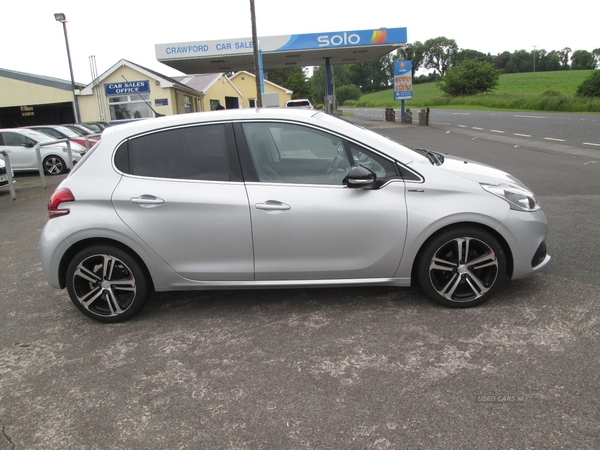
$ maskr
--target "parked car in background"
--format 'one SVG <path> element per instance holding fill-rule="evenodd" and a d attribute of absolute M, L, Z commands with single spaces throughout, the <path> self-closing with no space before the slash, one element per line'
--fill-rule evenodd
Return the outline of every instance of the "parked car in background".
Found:
<path fill-rule="evenodd" d="M 0 187 L 3 187 L 8 185 L 8 178 L 6 166 L 4 159 L 0 159 Z"/>
<path fill-rule="evenodd" d="M 64 127 L 66 127 L 76 133 L 80 134 L 81 136 L 101 134 L 98 132 L 87 126 L 80 123 L 78 124 L 63 124 Z"/>
<path fill-rule="evenodd" d="M 60 125 L 36 125 L 32 126 L 24 127 L 44 133 L 58 140 L 63 139 L 68 139 L 72 142 L 74 142 L 86 148 L 92 147 L 95 143 L 99 141 L 100 137 L 91 137 L 82 136 L 67 127 Z"/>
<path fill-rule="evenodd" d="M 286 102 L 285 107 L 291 107 L 305 109 L 315 109 L 311 103 L 308 99 L 293 99 L 295 100 L 290 100 Z"/>
<path fill-rule="evenodd" d="M 27 171 L 38 170 L 38 163 L 36 153 L 34 148 L 36 144 L 55 141 L 56 139 L 46 134 L 31 129 L 23 128 L 16 128 L 12 129 L 0 129 L 0 150 L 6 150 L 9 155 L 11 166 L 14 171 Z M 59 143 L 40 147 L 40 151 L 42 162 L 44 172 L 50 175 L 56 175 L 65 173 L 72 168 L 69 162 L 67 146 L 66 143 Z M 73 164 L 81 159 L 88 149 L 76 143 L 71 144 Z M 0 158 L 5 159 L 1 155 Z"/>
<path fill-rule="evenodd" d="M 93 122 L 82 122 L 81 124 L 90 129 L 98 133 L 100 133 L 109 126 L 109 124 L 105 122 L 97 121 Z"/>
<path fill-rule="evenodd" d="M 261 288 L 355 286 L 371 285 L 408 286 L 417 282 L 434 301 L 450 307 L 474 307 L 491 298 L 508 278 L 518 279 L 540 271 L 551 260 L 546 251 L 547 221 L 533 193 L 514 176 L 485 165 L 426 150 L 412 150 L 378 134 L 320 112 L 279 108 L 262 108 L 195 113 L 150 119 L 106 129 L 102 138 L 52 194 L 48 207 L 49 217 L 39 240 L 43 273 L 53 288 L 66 288 L 73 303 L 83 314 L 103 322 L 117 322 L 133 317 L 153 291 L 229 288 Z"/>

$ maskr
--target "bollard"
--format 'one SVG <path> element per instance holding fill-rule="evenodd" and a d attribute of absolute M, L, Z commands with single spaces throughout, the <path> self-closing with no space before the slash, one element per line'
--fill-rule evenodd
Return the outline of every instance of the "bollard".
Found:
<path fill-rule="evenodd" d="M 402 123 L 408 124 L 412 124 L 412 113 L 410 109 L 406 109 L 404 117 L 404 122 Z"/>
<path fill-rule="evenodd" d="M 426 113 L 425 108 L 422 108 L 420 112 L 419 113 L 419 126 L 425 126 L 427 125 L 426 120 Z"/>

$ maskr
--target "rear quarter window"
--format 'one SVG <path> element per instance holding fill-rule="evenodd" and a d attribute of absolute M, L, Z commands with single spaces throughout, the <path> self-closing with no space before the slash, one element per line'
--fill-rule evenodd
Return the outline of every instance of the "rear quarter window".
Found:
<path fill-rule="evenodd" d="M 198 126 L 159 131 L 137 137 L 131 138 L 120 146 L 115 155 L 115 165 L 120 171 L 133 175 L 157 178 L 223 181 L 231 181 L 230 161 L 228 150 L 228 139 L 225 123 Z"/>

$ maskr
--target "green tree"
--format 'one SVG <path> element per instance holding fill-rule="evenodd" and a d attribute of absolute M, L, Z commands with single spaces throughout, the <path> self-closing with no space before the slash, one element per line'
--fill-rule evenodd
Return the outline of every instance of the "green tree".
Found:
<path fill-rule="evenodd" d="M 428 69 L 432 69 L 438 72 L 443 77 L 451 66 L 453 65 L 455 55 L 458 51 L 458 47 L 455 40 L 446 38 L 447 37 L 440 37 L 427 40 L 424 44 L 424 61 L 425 59 L 424 67 Z"/>
<path fill-rule="evenodd" d="M 424 44 L 417 40 L 416 42 L 408 44 L 398 49 L 393 57 L 393 61 L 404 60 L 408 60 L 412 61 L 412 72 L 413 78 L 417 70 L 423 66 L 424 62 L 424 57 L 425 49 Z"/>
<path fill-rule="evenodd" d="M 570 58 L 571 62 L 571 70 L 588 70 L 596 68 L 596 61 L 593 54 L 585 50 L 576 50 Z"/>
<path fill-rule="evenodd" d="M 500 71 L 496 70 L 492 63 L 472 59 L 456 65 L 448 70 L 446 74 L 438 84 L 441 90 L 451 96 L 468 96 L 489 91 L 493 89 L 497 86 L 500 74 Z"/>
<path fill-rule="evenodd" d="M 541 63 L 544 71 L 556 71 L 561 70 L 562 66 L 561 67 L 560 57 L 557 51 L 553 50 L 546 55 L 542 60 Z"/>
<path fill-rule="evenodd" d="M 361 90 L 357 87 L 353 85 L 348 85 L 344 86 L 336 88 L 336 98 L 338 105 L 342 105 L 346 100 L 358 100 L 362 94 Z"/>
<path fill-rule="evenodd" d="M 506 72 L 506 68 L 511 55 L 509 51 L 505 51 L 502 53 L 497 55 L 493 58 L 493 62 L 496 69 Z"/>
<path fill-rule="evenodd" d="M 474 59 L 480 61 L 493 62 L 493 58 L 489 54 L 487 55 L 483 53 L 476 50 L 468 49 L 460 49 L 456 54 L 454 60 L 454 64 L 458 64 L 463 62 L 467 60 Z"/>
<path fill-rule="evenodd" d="M 313 68 L 313 74 L 310 80 L 314 94 L 315 103 L 323 103 L 326 93 L 326 66 L 319 66 Z M 333 78 L 333 84 L 336 86 L 341 86 L 354 84 L 351 80 L 350 65 L 337 65 L 332 66 Z"/>
<path fill-rule="evenodd" d="M 600 71 L 594 70 L 590 75 L 578 88 L 576 94 L 577 96 L 586 97 L 600 97 Z"/>
<path fill-rule="evenodd" d="M 596 61 L 596 65 L 600 65 L 600 48 L 597 48 L 592 51 L 592 52 Z"/>
<path fill-rule="evenodd" d="M 560 61 L 562 69 L 568 70 L 569 68 L 569 55 L 572 50 L 568 47 L 566 47 L 559 51 L 558 50 L 558 54 Z"/>
<path fill-rule="evenodd" d="M 506 66 L 505 71 L 507 73 L 514 73 L 533 72 L 533 65 L 532 54 L 531 54 L 525 50 L 519 50 L 511 54 Z"/>
<path fill-rule="evenodd" d="M 285 87 L 293 91 L 292 97 L 293 99 L 302 98 L 314 99 L 313 94 L 312 86 L 306 78 L 304 71 L 296 72 L 291 74 L 286 82 Z"/>
<path fill-rule="evenodd" d="M 304 74 L 303 67 L 289 67 L 287 68 L 282 68 L 268 69 L 265 73 L 265 79 L 284 87 L 287 87 L 287 82 L 291 75 L 299 73 Z"/>

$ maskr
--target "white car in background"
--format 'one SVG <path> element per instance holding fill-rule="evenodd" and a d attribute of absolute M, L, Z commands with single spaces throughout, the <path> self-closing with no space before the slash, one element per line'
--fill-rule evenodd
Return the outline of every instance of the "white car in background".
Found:
<path fill-rule="evenodd" d="M 8 185 L 8 177 L 6 167 L 4 160 L 0 159 L 0 187 L 4 187 Z"/>
<path fill-rule="evenodd" d="M 39 143 L 45 143 L 55 141 L 56 139 L 45 134 L 31 129 L 19 128 L 12 129 L 0 129 L 0 150 L 6 151 L 9 155 L 11 166 L 14 171 L 29 171 L 38 170 L 38 162 L 34 146 Z M 44 173 L 51 175 L 57 175 L 65 173 L 73 167 L 69 162 L 67 146 L 65 142 L 56 144 L 41 146 L 40 151 Z M 74 164 L 83 157 L 87 150 L 84 146 L 73 142 L 70 144 L 72 152 L 72 160 Z M 5 156 L 0 155 L 1 160 Z"/>
<path fill-rule="evenodd" d="M 302 109 L 315 109 L 314 107 L 308 99 L 293 99 L 295 100 L 290 100 L 286 102 L 285 107 L 292 107 Z"/>

